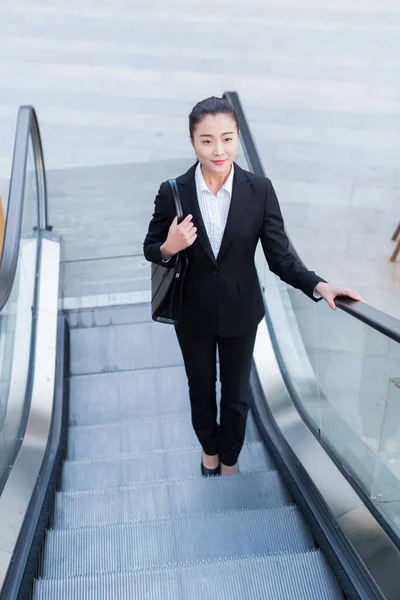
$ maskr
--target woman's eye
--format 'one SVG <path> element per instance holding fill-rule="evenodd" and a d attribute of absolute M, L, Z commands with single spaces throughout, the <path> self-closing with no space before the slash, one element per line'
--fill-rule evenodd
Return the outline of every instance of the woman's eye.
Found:
<path fill-rule="evenodd" d="M 231 138 L 226 138 L 225 140 L 226 142 L 231 141 L 234 139 L 230 137 Z"/>
<path fill-rule="evenodd" d="M 205 140 L 204 139 L 203 144 L 208 145 L 212 142 L 209 140 Z"/>

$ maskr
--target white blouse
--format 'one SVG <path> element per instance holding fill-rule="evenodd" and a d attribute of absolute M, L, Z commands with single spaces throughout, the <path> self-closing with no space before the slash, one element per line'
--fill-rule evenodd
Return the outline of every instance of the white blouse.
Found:
<path fill-rule="evenodd" d="M 234 165 L 232 164 L 230 173 L 222 188 L 218 191 L 216 197 L 208 188 L 203 176 L 200 163 L 198 163 L 195 173 L 195 181 L 198 201 L 205 228 L 215 257 L 217 258 L 221 245 L 223 236 L 227 221 L 231 201 L 234 173 Z"/>

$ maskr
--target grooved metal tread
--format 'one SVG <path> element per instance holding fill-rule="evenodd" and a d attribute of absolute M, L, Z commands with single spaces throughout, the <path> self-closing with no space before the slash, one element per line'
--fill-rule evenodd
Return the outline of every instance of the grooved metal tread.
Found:
<path fill-rule="evenodd" d="M 121 455 L 114 458 L 100 459 L 90 461 L 65 461 L 63 466 L 62 491 L 73 491 L 125 485 L 142 482 L 153 481 L 164 479 L 173 480 L 194 477 L 201 477 L 200 467 L 201 457 L 201 450 L 197 445 L 191 448 L 180 450 L 157 451 L 132 455 Z M 239 461 L 241 473 L 265 470 L 273 470 L 275 467 L 262 442 L 244 443 Z"/>
<path fill-rule="evenodd" d="M 166 413 L 189 411 L 190 405 L 187 381 L 184 366 L 177 367 L 163 367 L 159 368 L 96 374 L 71 377 L 70 384 L 70 425 L 90 425 L 117 421 L 123 414 L 126 419 Z"/>
<path fill-rule="evenodd" d="M 86 317 L 100 319 L 105 326 L 73 330 L 71 334 L 71 374 L 70 427 L 68 433 L 68 459 L 63 466 L 62 490 L 57 492 L 52 529 L 47 531 L 42 563 L 42 578 L 35 582 L 33 600 L 222 600 L 341 600 L 341 595 L 336 582 L 321 553 L 315 549 L 313 538 L 297 507 L 292 505 L 290 494 L 285 488 L 261 439 L 251 413 L 248 418 L 245 442 L 239 460 L 240 474 L 232 477 L 204 478 L 200 475 L 201 448 L 192 427 L 187 385 L 181 354 L 173 329 L 142 321 L 144 314 L 126 311 L 115 316 L 121 323 L 108 326 L 106 322 L 114 315 L 99 312 Z M 137 317 L 138 323 L 123 323 Z"/>
<path fill-rule="evenodd" d="M 75 460 L 94 458 L 107 458 L 121 454 L 142 452 L 147 451 L 174 449 L 194 446 L 198 441 L 192 427 L 190 413 L 178 413 L 180 414 L 161 415 L 128 421 L 98 425 L 70 427 L 68 433 L 68 459 Z M 253 419 L 249 417 L 246 430 L 246 441 L 259 441 L 260 437 Z"/>
<path fill-rule="evenodd" d="M 167 517 L 174 515 L 244 509 L 265 508 L 291 504 L 291 499 L 276 471 L 261 471 L 228 477 L 189 479 L 179 481 L 163 481 L 131 486 L 71 492 L 58 492 L 56 496 L 54 520 L 54 528 L 72 528 L 112 524 Z"/>
<path fill-rule="evenodd" d="M 152 322 L 151 311 L 151 304 L 145 302 L 141 304 L 129 304 L 114 306 L 94 308 L 81 308 L 68 311 L 68 322 L 70 329 L 83 329 L 99 327 L 107 327 L 111 325 L 122 325 L 135 323 L 148 322 Z"/>
<path fill-rule="evenodd" d="M 33 600 L 53 600 L 57 599 L 80 600 L 226 600 L 341 600 L 342 596 L 322 554 L 318 551 L 311 551 L 300 554 L 249 557 L 236 559 L 204 562 L 187 566 L 171 567 L 163 569 L 115 573 L 105 573 L 80 578 L 58 579 L 40 579 L 35 582 Z"/>
<path fill-rule="evenodd" d="M 189 563 L 205 560 L 306 551 L 314 548 L 313 539 L 297 507 L 287 507 L 186 515 L 158 520 L 90 528 L 53 530 L 47 532 L 43 564 L 43 576 L 55 578 L 111 572 Z"/>
<path fill-rule="evenodd" d="M 169 366 L 182 365 L 183 361 L 182 354 L 173 327 L 162 327 L 156 322 L 143 322 L 120 325 L 112 325 L 87 329 L 72 329 L 70 333 L 70 346 L 71 350 L 70 371 L 72 375 L 82 375 L 94 373 L 104 373 Z"/>

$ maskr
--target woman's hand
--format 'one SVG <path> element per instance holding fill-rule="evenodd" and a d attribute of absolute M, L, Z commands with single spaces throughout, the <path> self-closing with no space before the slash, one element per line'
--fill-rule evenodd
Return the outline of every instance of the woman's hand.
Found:
<path fill-rule="evenodd" d="M 356 292 L 350 289 L 343 287 L 335 287 L 328 284 L 324 282 L 319 282 L 315 288 L 315 289 L 328 304 L 332 310 L 336 310 L 336 306 L 334 301 L 337 296 L 346 296 L 357 301 L 363 301 L 362 297 Z"/>
<path fill-rule="evenodd" d="M 192 222 L 193 216 L 189 214 L 179 225 L 176 216 L 169 229 L 167 239 L 160 249 L 162 258 L 166 260 L 170 258 L 179 252 L 185 249 L 193 244 L 197 237 L 197 229 Z"/>

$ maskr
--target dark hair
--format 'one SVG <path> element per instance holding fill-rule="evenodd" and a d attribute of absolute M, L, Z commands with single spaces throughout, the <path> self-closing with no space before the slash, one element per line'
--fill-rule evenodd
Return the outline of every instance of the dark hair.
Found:
<path fill-rule="evenodd" d="M 193 140 L 194 129 L 203 119 L 206 115 L 228 114 L 235 120 L 238 132 L 239 132 L 239 122 L 238 117 L 232 105 L 226 99 L 213 96 L 197 103 L 192 110 L 189 116 L 189 126 L 190 136 Z"/>

